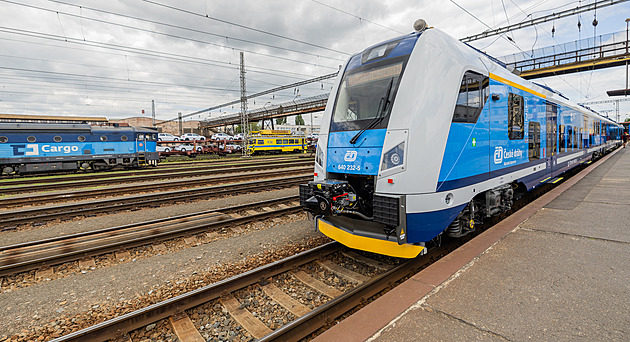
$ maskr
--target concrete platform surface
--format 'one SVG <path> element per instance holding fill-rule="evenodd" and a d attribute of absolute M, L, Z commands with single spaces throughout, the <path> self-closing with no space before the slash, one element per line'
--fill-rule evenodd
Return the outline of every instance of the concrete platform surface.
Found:
<path fill-rule="evenodd" d="M 630 148 L 620 150 L 530 217 L 440 284 L 435 284 L 433 289 L 394 318 L 382 329 L 366 339 L 370 341 L 524 341 L 630 341 Z M 336 340 L 356 341 L 356 328 L 342 322 L 321 337 Z M 416 283 L 406 282 L 398 294 L 388 294 L 390 298 L 413 297 L 413 292 L 402 292 L 417 289 L 427 285 L 420 280 L 421 272 L 416 276 Z M 366 327 L 373 323 L 364 313 L 363 319 Z M 369 305 L 352 316 L 369 311 Z M 373 322 L 382 321 L 382 316 Z"/>

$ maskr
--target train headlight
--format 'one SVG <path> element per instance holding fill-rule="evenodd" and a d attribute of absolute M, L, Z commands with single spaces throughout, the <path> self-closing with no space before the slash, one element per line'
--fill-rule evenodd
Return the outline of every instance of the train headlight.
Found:
<path fill-rule="evenodd" d="M 404 142 L 386 152 L 383 157 L 381 168 L 382 171 L 398 166 L 402 165 L 404 161 Z"/>

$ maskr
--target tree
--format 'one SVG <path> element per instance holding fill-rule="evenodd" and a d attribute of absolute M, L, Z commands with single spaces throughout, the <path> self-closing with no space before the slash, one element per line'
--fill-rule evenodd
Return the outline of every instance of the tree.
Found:
<path fill-rule="evenodd" d="M 630 121 L 630 117 L 628 117 L 623 121 L 626 122 Z"/>
<path fill-rule="evenodd" d="M 277 118 L 276 120 L 276 124 L 280 125 L 281 124 L 286 124 L 287 122 L 287 118 L 285 117 L 280 117 L 282 118 Z"/>
<path fill-rule="evenodd" d="M 295 118 L 295 124 L 298 125 L 305 125 L 305 123 L 304 119 L 303 119 L 301 114 L 298 114 Z"/>

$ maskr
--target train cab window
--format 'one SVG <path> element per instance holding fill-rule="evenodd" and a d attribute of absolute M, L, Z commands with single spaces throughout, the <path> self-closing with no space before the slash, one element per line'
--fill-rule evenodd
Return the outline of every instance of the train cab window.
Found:
<path fill-rule="evenodd" d="M 563 125 L 559 125 L 559 152 L 561 153 L 565 151 L 565 139 L 566 141 L 565 134 L 565 126 Z"/>
<path fill-rule="evenodd" d="M 540 123 L 531 121 L 529 123 L 528 147 L 529 151 L 528 152 L 529 160 L 540 159 L 540 150 L 541 146 L 540 131 Z"/>
<path fill-rule="evenodd" d="M 5 136 L 0 136 L 0 143 L 4 143 L 8 142 L 8 138 Z"/>
<path fill-rule="evenodd" d="M 484 103 L 488 96 L 488 91 L 489 79 L 479 74 L 469 71 L 464 74 L 463 79 L 462 79 L 453 117 L 453 122 L 474 123 L 476 122 L 483 108 Z"/>
<path fill-rule="evenodd" d="M 138 134 L 137 136 L 137 140 L 143 141 L 144 139 L 144 134 Z"/>
<path fill-rule="evenodd" d="M 62 137 L 60 136 L 54 136 L 53 138 L 54 142 L 60 142 L 62 141 Z"/>
<path fill-rule="evenodd" d="M 156 135 L 155 133 L 151 135 L 151 139 L 154 141 L 158 140 L 157 139 L 157 133 Z"/>
<path fill-rule="evenodd" d="M 36 137 L 34 136 L 28 136 L 27 139 L 28 142 L 32 143 L 36 141 Z"/>
<path fill-rule="evenodd" d="M 86 137 L 81 135 L 77 137 L 77 140 L 80 142 L 84 142 L 86 139 Z"/>
<path fill-rule="evenodd" d="M 105 135 L 101 136 L 100 135 L 100 140 L 104 142 L 108 140 L 107 136 L 103 136 Z"/>
<path fill-rule="evenodd" d="M 125 135 L 122 135 L 121 137 L 121 141 L 127 141 L 128 139 L 129 138 Z"/>
<path fill-rule="evenodd" d="M 523 96 L 511 93 L 509 93 L 508 100 L 508 136 L 510 140 L 516 140 L 524 138 L 524 100 Z"/>

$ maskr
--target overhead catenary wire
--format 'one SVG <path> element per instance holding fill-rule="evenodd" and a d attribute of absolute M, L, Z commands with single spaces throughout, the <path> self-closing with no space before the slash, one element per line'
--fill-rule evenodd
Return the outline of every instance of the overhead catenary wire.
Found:
<path fill-rule="evenodd" d="M 249 30 L 260 33 L 295 42 L 314 47 L 320 48 L 329 51 L 340 53 L 345 55 L 349 55 L 349 53 L 327 47 L 293 38 L 286 36 L 263 30 L 251 27 L 241 24 L 207 15 L 202 14 L 191 11 L 150 0 L 141 0 L 144 2 L 159 6 L 191 15 L 215 21 Z"/>
<path fill-rule="evenodd" d="M 56 41 L 64 41 L 69 43 L 119 51 L 134 53 L 156 57 L 168 58 L 172 60 L 185 61 L 201 61 L 208 65 L 216 66 L 226 68 L 237 69 L 237 66 L 228 62 L 198 57 L 193 57 L 184 55 L 133 47 L 128 47 L 120 45 L 108 43 L 85 41 L 78 39 L 70 38 L 66 39 L 57 35 L 21 29 L 11 28 L 0 26 L 0 32 Z M 278 74 L 283 73 L 303 76 L 303 74 L 287 72 L 282 70 L 257 67 L 253 66 L 250 68 L 252 72 L 271 71 Z M 337 69 L 332 67 L 329 69 Z"/>
<path fill-rule="evenodd" d="M 310 0 L 313 2 L 334 10 L 354 17 L 362 21 L 364 21 L 375 25 L 392 31 L 400 34 L 404 34 L 406 33 L 386 26 L 367 19 L 351 13 L 324 3 L 320 1 L 314 0 Z"/>
<path fill-rule="evenodd" d="M 26 7 L 54 13 L 58 16 L 61 14 L 71 17 L 82 19 L 86 19 L 105 24 L 113 25 L 126 28 L 149 33 L 193 42 L 201 44 L 209 45 L 218 47 L 227 48 L 225 45 L 182 36 L 138 27 L 129 25 L 111 22 L 106 20 L 77 15 L 69 13 L 45 8 L 38 6 L 23 4 L 7 0 L 0 0 L 0 2 L 9 3 Z M 301 60 L 258 52 L 252 50 L 239 48 L 239 50 L 253 54 L 271 58 L 275 58 L 292 62 L 311 65 L 312 63 Z M 293 49 L 281 48 L 284 50 L 288 50 L 292 52 L 304 53 Z M 325 58 L 329 58 L 338 61 L 342 61 L 342 59 L 323 56 Z M 261 44 L 270 47 L 277 48 L 271 45 Z M 64 32 L 64 36 L 67 41 L 68 37 Z M 314 56 L 320 56 L 315 54 L 305 53 Z M 333 67 L 323 66 L 327 68 L 334 69 Z M 204 31 L 195 30 L 199 33 Z M 213 35 L 217 36 L 219 35 L 213 34 Z M 177 27 L 182 29 L 182 27 Z M 211 33 L 203 32 L 209 34 Z"/>

